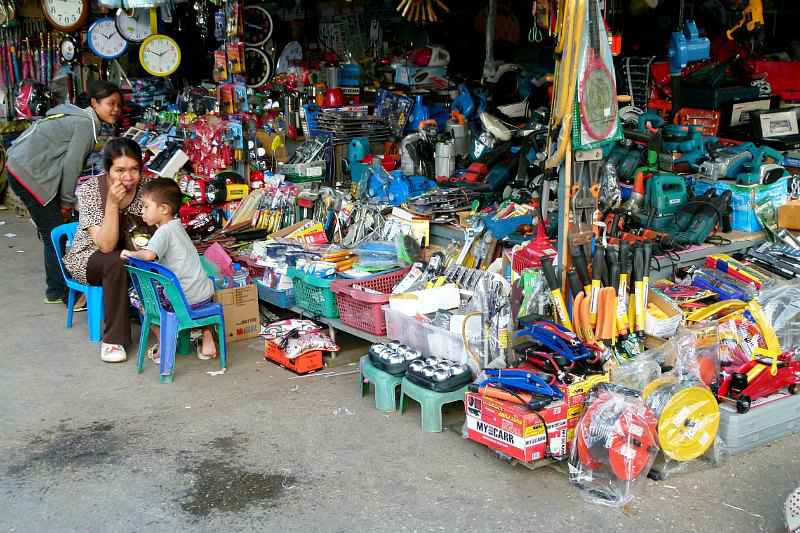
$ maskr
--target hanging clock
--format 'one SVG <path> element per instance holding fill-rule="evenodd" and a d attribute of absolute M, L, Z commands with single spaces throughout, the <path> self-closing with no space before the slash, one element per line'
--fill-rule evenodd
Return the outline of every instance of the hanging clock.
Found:
<path fill-rule="evenodd" d="M 154 76 L 168 76 L 175 72 L 179 66 L 181 61 L 181 51 L 179 46 L 175 40 L 165 35 L 157 34 L 147 37 L 142 43 L 139 50 L 139 56 L 140 62 L 145 70 L 150 74 Z"/>
<path fill-rule="evenodd" d="M 245 55 L 246 86 L 256 88 L 265 85 L 271 78 L 274 70 L 272 58 L 260 49 L 256 48 L 245 48 Z"/>
<path fill-rule="evenodd" d="M 59 45 L 59 50 L 61 63 L 70 64 L 77 62 L 79 56 L 80 50 L 78 42 L 74 37 L 67 35 L 61 41 Z"/>
<path fill-rule="evenodd" d="M 138 44 L 151 35 L 150 14 L 148 9 L 141 8 L 130 11 L 121 8 L 117 10 L 115 17 L 115 23 L 117 30 L 124 39 L 131 43 Z"/>
<path fill-rule="evenodd" d="M 85 23 L 89 14 L 89 0 L 40 0 L 42 10 L 49 23 L 57 30 L 67 33 L 75 31 L 81 28 Z"/>
<path fill-rule="evenodd" d="M 247 46 L 257 47 L 262 45 L 270 39 L 273 31 L 273 22 L 270 13 L 264 8 L 258 5 L 249 5 L 244 7 L 244 13 L 243 17 L 244 23 L 244 40 Z"/>
<path fill-rule="evenodd" d="M 97 20 L 90 26 L 87 35 L 87 42 L 90 49 L 94 54 L 103 59 L 110 60 L 121 56 L 127 49 L 128 43 L 120 34 L 117 30 L 114 19 L 110 17 L 106 17 Z"/>

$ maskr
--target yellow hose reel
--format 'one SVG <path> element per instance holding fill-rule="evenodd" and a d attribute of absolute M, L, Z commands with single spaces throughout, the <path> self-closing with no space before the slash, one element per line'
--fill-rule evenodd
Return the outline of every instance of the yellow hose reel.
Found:
<path fill-rule="evenodd" d="M 643 391 L 643 397 L 647 406 L 651 409 L 658 419 L 657 431 L 660 446 L 666 457 L 680 462 L 696 459 L 705 453 L 714 443 L 719 426 L 720 418 L 719 406 L 712 392 L 700 383 L 694 382 L 678 382 L 673 376 L 663 376 L 648 384 Z"/>

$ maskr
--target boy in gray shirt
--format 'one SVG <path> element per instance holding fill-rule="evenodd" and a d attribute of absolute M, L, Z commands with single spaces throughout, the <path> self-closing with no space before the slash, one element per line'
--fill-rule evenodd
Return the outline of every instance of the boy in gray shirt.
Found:
<path fill-rule="evenodd" d="M 176 182 L 167 178 L 157 178 L 145 184 L 142 189 L 143 207 L 142 218 L 146 224 L 158 226 L 156 231 L 145 248 L 139 251 L 124 250 L 119 254 L 123 260 L 129 257 L 150 261 L 156 261 L 173 272 L 177 278 L 189 304 L 194 307 L 208 303 L 214 296 L 213 284 L 203 269 L 198 253 L 177 216 L 182 200 L 182 194 Z M 199 359 L 210 359 L 216 357 L 216 347 L 210 328 L 204 328 L 202 344 L 197 353 Z M 148 353 L 154 361 L 158 359 L 156 355 L 157 345 L 149 349 Z"/>

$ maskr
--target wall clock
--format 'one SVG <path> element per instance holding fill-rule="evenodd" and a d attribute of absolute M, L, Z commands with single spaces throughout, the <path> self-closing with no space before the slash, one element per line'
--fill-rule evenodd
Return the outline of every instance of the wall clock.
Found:
<path fill-rule="evenodd" d="M 74 37 L 67 35 L 61 41 L 59 45 L 59 50 L 61 63 L 70 64 L 77 62 L 80 52 L 80 48 L 78 42 Z"/>
<path fill-rule="evenodd" d="M 270 13 L 263 7 L 256 5 L 248 5 L 244 7 L 244 41 L 247 46 L 256 47 L 261 46 L 269 40 L 273 31 L 273 22 Z"/>
<path fill-rule="evenodd" d="M 49 23 L 57 30 L 67 33 L 75 31 L 81 28 L 85 23 L 89 14 L 89 0 L 40 0 L 42 11 Z"/>
<path fill-rule="evenodd" d="M 175 40 L 165 35 L 157 34 L 148 37 L 142 42 L 139 52 L 139 56 L 140 62 L 145 70 L 150 74 L 154 76 L 168 76 L 175 72 L 179 66 L 181 61 L 181 51 L 179 46 Z"/>
<path fill-rule="evenodd" d="M 106 17 L 97 20 L 90 26 L 87 35 L 87 42 L 90 49 L 94 54 L 103 59 L 110 60 L 121 56 L 128 49 L 128 43 L 120 34 L 117 30 L 114 19 L 110 17 Z"/>
<path fill-rule="evenodd" d="M 117 30 L 126 41 L 136 44 L 140 43 L 149 36 L 151 35 L 150 14 L 148 9 L 141 8 L 130 11 L 121 8 L 116 11 L 115 22 Z"/>
<path fill-rule="evenodd" d="M 253 88 L 261 87 L 266 84 L 272 76 L 274 70 L 272 58 L 268 54 L 257 48 L 245 48 L 245 55 L 246 86 Z"/>

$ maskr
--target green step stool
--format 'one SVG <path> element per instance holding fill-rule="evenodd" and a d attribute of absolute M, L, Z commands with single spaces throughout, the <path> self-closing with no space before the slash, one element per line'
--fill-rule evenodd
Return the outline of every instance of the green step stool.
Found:
<path fill-rule="evenodd" d="M 405 395 L 419 402 L 421 408 L 422 428 L 423 432 L 442 432 L 442 414 L 441 410 L 443 405 L 464 400 L 465 394 L 468 390 L 468 385 L 454 391 L 445 393 L 436 392 L 413 383 L 406 378 L 402 379 L 400 402 L 400 414 L 403 414 Z"/>
<path fill-rule="evenodd" d="M 396 388 L 401 385 L 404 376 L 395 376 L 379 369 L 372 364 L 368 355 L 363 355 L 360 360 L 361 396 L 364 397 L 369 391 L 369 386 L 371 382 L 374 386 L 375 390 L 375 401 L 376 409 L 386 412 L 392 412 L 397 410 L 396 397 Z"/>

